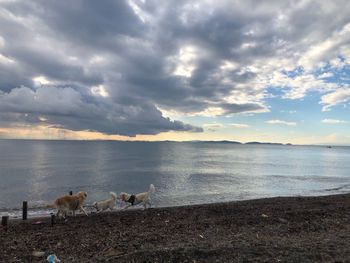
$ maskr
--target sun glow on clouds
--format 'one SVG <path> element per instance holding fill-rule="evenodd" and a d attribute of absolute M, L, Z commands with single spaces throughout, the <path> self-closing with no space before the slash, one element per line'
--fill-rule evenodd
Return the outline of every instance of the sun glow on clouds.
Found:
<path fill-rule="evenodd" d="M 10 64 L 16 62 L 10 58 L 9 58 L 5 56 L 0 53 L 0 65 L 1 63 L 6 64 L 4 63 Z"/>
<path fill-rule="evenodd" d="M 229 125 L 235 128 L 249 128 L 250 126 L 246 124 L 236 123 L 232 123 Z"/>
<path fill-rule="evenodd" d="M 34 78 L 33 79 L 33 80 L 36 86 L 47 85 L 48 85 L 52 83 L 44 76 L 38 76 Z"/>
<path fill-rule="evenodd" d="M 209 107 L 204 110 L 199 112 L 194 113 L 190 113 L 187 115 L 192 116 L 200 116 L 211 117 L 220 116 L 224 114 L 225 112 L 225 110 L 220 107 Z"/>
<path fill-rule="evenodd" d="M 177 61 L 177 65 L 174 74 L 179 76 L 183 76 L 188 78 L 191 77 L 192 73 L 195 68 L 195 60 L 197 57 L 199 52 L 197 48 L 193 46 L 188 46 L 181 48 L 178 55 L 174 60 Z"/>
<path fill-rule="evenodd" d="M 97 85 L 99 86 L 95 86 L 91 88 L 91 92 L 95 95 L 101 96 L 104 97 L 108 97 L 109 95 L 109 94 L 103 85 Z"/>

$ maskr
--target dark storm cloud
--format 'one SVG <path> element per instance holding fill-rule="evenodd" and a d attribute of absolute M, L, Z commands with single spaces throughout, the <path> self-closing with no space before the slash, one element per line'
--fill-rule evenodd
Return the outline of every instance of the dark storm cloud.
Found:
<path fill-rule="evenodd" d="M 46 86 L 48 87 L 39 88 L 34 91 L 26 87 L 16 88 L 9 93 L 0 93 L 0 118 L 3 123 L 10 122 L 11 119 L 21 123 L 31 124 L 40 123 L 44 124 L 46 123 L 76 131 L 83 130 L 99 131 L 108 134 L 118 134 L 130 136 L 134 136 L 137 134 L 156 134 L 160 132 L 170 130 L 199 132 L 202 129 L 177 121 L 172 121 L 168 118 L 164 118 L 154 105 L 145 102 L 141 104 L 139 102 L 128 105 L 119 105 L 109 100 L 95 99 L 91 99 L 87 100 L 82 94 L 71 88 L 61 88 Z"/>
<path fill-rule="evenodd" d="M 203 129 L 163 117 L 160 109 L 171 110 L 185 114 L 199 114 L 210 107 L 220 108 L 223 115 L 245 112 L 259 112 L 268 110 L 264 101 L 266 89 L 261 82 L 261 73 L 269 73 L 265 66 L 286 57 L 292 57 L 307 50 L 310 45 L 322 40 L 348 22 L 348 16 L 335 5 L 317 1 L 198 1 L 94 1 L 77 1 L 69 2 L 36 0 L 32 1 L 2 1 L 0 7 L 0 111 L 7 114 L 6 123 L 10 123 L 12 115 L 14 123 L 41 123 L 40 116 L 45 116 L 45 123 L 73 130 L 92 130 L 110 134 L 134 135 L 139 134 L 154 134 L 170 130 L 199 132 Z M 48 83 L 36 83 L 34 78 L 48 81 Z M 338 1 L 339 6 L 345 6 L 347 2 Z M 5 118 L 3 113 L 0 118 L 5 124 Z M 225 65 L 226 61 L 234 63 Z"/>

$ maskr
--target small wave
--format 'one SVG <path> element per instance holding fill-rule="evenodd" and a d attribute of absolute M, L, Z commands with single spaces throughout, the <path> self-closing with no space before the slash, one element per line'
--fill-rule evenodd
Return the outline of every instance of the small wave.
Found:
<path fill-rule="evenodd" d="M 36 205 L 38 206 L 33 206 L 28 209 L 28 218 L 45 217 L 49 217 L 52 213 L 56 214 L 56 209 L 48 209 L 45 204 L 45 206 L 40 205 L 42 206 Z M 8 216 L 13 219 L 22 218 L 22 209 L 16 208 L 1 208 L 0 211 L 0 217 L 4 216 Z M 92 205 L 87 203 L 84 207 L 84 209 L 90 212 L 94 210 Z M 78 210 L 78 214 L 80 213 Z"/>
<path fill-rule="evenodd" d="M 209 182 L 207 181 L 214 182 L 212 181 L 219 182 L 238 182 L 238 181 L 237 177 L 223 174 L 209 173 L 194 173 L 196 174 L 192 174 L 187 178 L 191 181 L 198 181 Z"/>
<path fill-rule="evenodd" d="M 323 191 L 338 191 L 348 189 L 350 190 L 350 184 L 346 184 L 344 185 L 332 188 L 323 189 Z"/>
<path fill-rule="evenodd" d="M 331 176 L 326 176 L 308 175 L 297 176 L 289 175 L 266 175 L 273 178 L 289 180 L 293 180 L 308 181 L 312 180 L 315 181 L 332 181 L 330 182 L 337 181 L 343 182 L 346 181 L 350 181 L 350 177 Z"/>

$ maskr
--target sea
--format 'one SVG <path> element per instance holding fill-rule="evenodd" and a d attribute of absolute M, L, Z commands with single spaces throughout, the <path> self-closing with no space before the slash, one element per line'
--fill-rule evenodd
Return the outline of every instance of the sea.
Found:
<path fill-rule="evenodd" d="M 225 142 L 136 142 L 102 141 L 0 140 L 0 216 L 20 217 L 23 201 L 28 201 L 29 217 L 49 215 L 52 211 L 44 207 L 60 196 L 73 192 L 86 191 L 88 195 L 86 202 L 87 208 L 95 201 L 109 199 L 111 190 L 116 193 L 125 192 L 132 194 L 148 191 L 150 183 L 155 185 L 156 191 L 152 196 L 153 207 L 166 207 L 253 199 L 280 196 L 315 196 L 346 193 L 350 193 L 350 147 L 340 146 L 308 146 L 253 144 L 241 144 Z M 116 209 L 121 209 L 124 205 L 118 202 Z"/>

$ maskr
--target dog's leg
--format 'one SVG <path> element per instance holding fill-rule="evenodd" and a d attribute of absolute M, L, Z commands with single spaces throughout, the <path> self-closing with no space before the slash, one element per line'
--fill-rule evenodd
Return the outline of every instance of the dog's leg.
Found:
<path fill-rule="evenodd" d="M 144 206 L 146 210 L 148 204 L 149 208 L 151 206 L 150 201 L 150 200 L 148 197 L 145 201 L 144 199 Z"/>
<path fill-rule="evenodd" d="M 124 210 L 130 207 L 132 205 L 130 204 L 126 205 L 123 209 Z"/>
<path fill-rule="evenodd" d="M 89 215 L 87 213 L 82 206 L 80 206 L 80 210 L 87 216 Z"/>
<path fill-rule="evenodd" d="M 58 217 L 56 218 L 61 218 L 62 216 L 62 211 L 60 210 L 58 210 L 56 216 Z"/>

